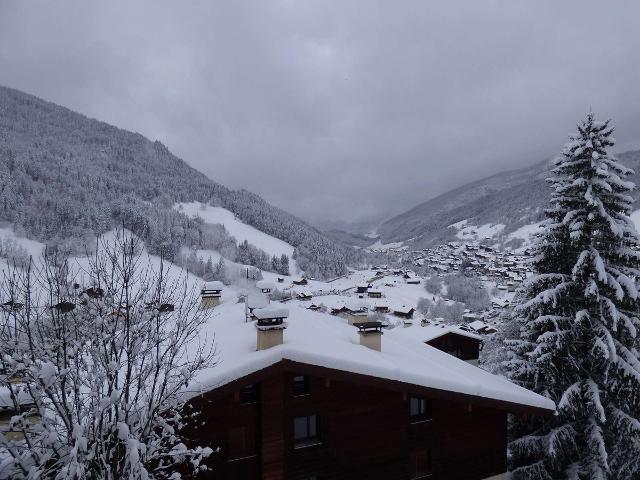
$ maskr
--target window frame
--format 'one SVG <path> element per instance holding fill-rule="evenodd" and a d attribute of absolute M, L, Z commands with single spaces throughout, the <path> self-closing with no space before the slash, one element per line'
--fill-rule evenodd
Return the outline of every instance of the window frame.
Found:
<path fill-rule="evenodd" d="M 295 416 L 292 423 L 293 443 L 294 449 L 304 448 L 322 444 L 320 433 L 320 422 L 318 414 L 308 414 L 310 415 Z M 304 419 L 305 423 L 304 428 L 306 432 L 304 436 L 298 436 L 296 431 L 298 421 Z"/>
<path fill-rule="evenodd" d="M 292 397 L 298 397 L 305 396 L 310 394 L 310 380 L 308 375 L 300 374 L 294 374 L 291 379 Z M 295 380 L 300 377 L 302 377 L 302 382 Z"/>
<path fill-rule="evenodd" d="M 409 402 L 409 414 L 411 423 L 419 423 L 431 421 L 433 419 L 433 415 L 432 400 L 422 397 L 411 396 Z M 414 402 L 417 402 L 417 413 L 414 413 Z"/>
<path fill-rule="evenodd" d="M 260 383 L 254 383 L 243 386 L 240 390 L 238 394 L 239 403 L 242 405 L 249 405 L 259 403 L 261 396 L 261 388 Z"/>

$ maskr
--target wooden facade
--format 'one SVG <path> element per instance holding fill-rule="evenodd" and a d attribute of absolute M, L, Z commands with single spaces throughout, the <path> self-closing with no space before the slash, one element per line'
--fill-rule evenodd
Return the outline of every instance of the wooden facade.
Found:
<path fill-rule="evenodd" d="M 272 366 L 192 399 L 188 404 L 198 409 L 197 423 L 185 432 L 191 444 L 221 449 L 208 461 L 212 469 L 200 475 L 200 479 L 266 479 L 270 480 L 345 479 L 402 480 L 422 478 L 456 480 L 483 479 L 506 472 L 506 429 L 507 411 L 535 413 L 535 409 L 515 404 L 465 395 L 283 360 Z M 313 416 L 312 423 L 316 438 L 297 444 L 294 435 L 294 421 L 306 427 L 305 420 Z M 429 418 L 412 418 L 412 399 L 422 399 L 428 404 Z M 241 392 L 250 384 L 259 395 L 252 402 Z M 305 378 L 306 389 L 301 393 L 297 388 L 296 379 Z"/>
<path fill-rule="evenodd" d="M 463 360 L 467 361 L 479 359 L 481 340 L 472 338 L 464 335 L 460 335 L 453 333 L 447 333 L 427 342 L 427 344 Z"/>

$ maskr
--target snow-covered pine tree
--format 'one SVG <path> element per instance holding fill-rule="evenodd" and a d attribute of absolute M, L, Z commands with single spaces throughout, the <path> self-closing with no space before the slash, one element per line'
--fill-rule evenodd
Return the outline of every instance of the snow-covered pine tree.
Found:
<path fill-rule="evenodd" d="M 543 235 L 538 243 L 534 265 L 537 275 L 527 282 L 519 294 L 513 320 L 521 324 L 520 337 L 509 343 L 512 357 L 508 364 L 510 377 L 519 384 L 551 398 L 557 405 L 557 415 L 549 418 L 516 418 L 511 423 L 510 463 L 514 479 L 638 479 L 640 474 L 640 363 L 638 359 L 640 321 L 637 285 L 640 263 L 639 238 L 629 217 L 633 202 L 628 193 L 634 186 L 623 178 L 632 173 L 607 152 L 614 142 L 609 122 L 598 122 L 590 112 L 557 159 L 550 182 L 554 188 Z"/>

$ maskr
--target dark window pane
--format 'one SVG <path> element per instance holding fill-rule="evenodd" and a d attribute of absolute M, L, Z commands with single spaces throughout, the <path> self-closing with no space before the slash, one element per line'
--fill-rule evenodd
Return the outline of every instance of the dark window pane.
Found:
<path fill-rule="evenodd" d="M 293 377 L 293 395 L 303 395 L 308 393 L 308 377 L 304 375 L 297 375 Z"/>
<path fill-rule="evenodd" d="M 294 440 L 300 440 L 308 438 L 308 417 L 295 417 L 294 420 Z"/>
<path fill-rule="evenodd" d="M 294 441 L 298 446 L 303 445 L 306 443 L 313 444 L 317 443 L 318 431 L 318 420 L 316 415 L 309 415 L 311 416 L 295 417 L 293 426 L 294 430 Z"/>
<path fill-rule="evenodd" d="M 256 383 L 257 384 L 253 384 L 247 385 L 242 388 L 240 392 L 240 403 L 254 403 L 259 401 L 260 395 L 260 384 Z"/>
<path fill-rule="evenodd" d="M 411 416 L 414 416 L 419 415 L 419 399 L 412 397 L 410 400 L 410 412 Z"/>
<path fill-rule="evenodd" d="M 432 418 L 432 408 L 431 401 L 426 399 L 422 398 L 411 397 L 410 402 L 410 415 L 414 421 L 419 420 L 427 420 Z"/>
<path fill-rule="evenodd" d="M 316 417 L 317 416 L 313 415 L 309 417 L 309 437 L 316 437 L 317 435 L 316 421 Z"/>

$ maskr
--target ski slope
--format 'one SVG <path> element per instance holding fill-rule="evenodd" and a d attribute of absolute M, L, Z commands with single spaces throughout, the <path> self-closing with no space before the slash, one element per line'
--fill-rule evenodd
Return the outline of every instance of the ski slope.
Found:
<path fill-rule="evenodd" d="M 229 234 L 236 238 L 239 243 L 245 240 L 269 254 L 280 256 L 284 253 L 291 258 L 294 250 L 293 246 L 284 241 L 269 235 L 243 222 L 236 218 L 233 212 L 221 207 L 215 207 L 197 202 L 192 202 L 188 203 L 178 203 L 173 207 L 177 210 L 192 218 L 200 217 L 205 223 L 212 224 L 220 224 L 224 225 Z"/>

